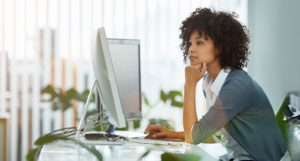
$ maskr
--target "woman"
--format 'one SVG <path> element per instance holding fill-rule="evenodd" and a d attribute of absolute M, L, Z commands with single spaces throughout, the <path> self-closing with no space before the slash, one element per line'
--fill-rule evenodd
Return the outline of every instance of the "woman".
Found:
<path fill-rule="evenodd" d="M 268 160 L 273 161 L 281 160 L 287 150 L 284 138 L 276 122 L 273 110 L 263 90 L 242 68 L 246 66 L 250 52 L 248 48 L 249 43 L 248 30 L 236 20 L 236 15 L 223 12 L 216 12 L 206 8 L 202 9 L 198 8 L 187 19 L 182 22 L 180 39 L 182 39 L 181 50 L 182 48 L 185 63 L 189 59 L 190 65 L 186 66 L 185 71 L 184 103 L 183 112 L 183 120 L 184 132 L 179 132 L 171 131 L 161 126 L 150 125 L 145 131 L 151 138 L 175 138 L 184 140 L 189 143 L 197 144 L 203 142 L 221 142 L 229 153 L 219 158 L 223 160 L 260 160 L 264 161 Z M 195 94 L 197 82 L 203 78 L 203 90 L 206 100 L 208 111 L 199 121 L 197 117 L 195 105 Z"/>

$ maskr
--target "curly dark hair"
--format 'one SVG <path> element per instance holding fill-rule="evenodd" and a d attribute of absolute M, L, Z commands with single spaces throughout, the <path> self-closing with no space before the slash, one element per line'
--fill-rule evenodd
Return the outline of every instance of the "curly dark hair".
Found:
<path fill-rule="evenodd" d="M 189 40 L 191 35 L 194 31 L 198 32 L 201 37 L 203 33 L 206 37 L 208 35 L 213 41 L 216 48 L 220 49 L 219 55 L 221 68 L 230 67 L 236 68 L 240 69 L 247 66 L 248 56 L 250 53 L 248 45 L 250 41 L 248 36 L 249 32 L 247 28 L 240 23 L 236 18 L 239 17 L 234 13 L 230 13 L 219 11 L 220 12 L 213 11 L 207 8 L 197 8 L 187 19 L 182 22 L 182 26 L 180 28 L 181 32 L 180 37 L 183 40 L 180 46 L 183 51 L 184 61 L 186 63 L 188 59 L 188 52 L 190 45 Z"/>

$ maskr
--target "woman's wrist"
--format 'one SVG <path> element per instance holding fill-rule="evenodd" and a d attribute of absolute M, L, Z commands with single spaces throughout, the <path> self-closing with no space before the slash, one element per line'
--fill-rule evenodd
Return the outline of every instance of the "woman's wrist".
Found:
<path fill-rule="evenodd" d="M 185 137 L 184 132 L 180 132 L 172 131 L 171 134 L 170 138 L 173 139 L 178 139 L 185 140 Z"/>
<path fill-rule="evenodd" d="M 185 82 L 184 88 L 187 89 L 192 88 L 196 88 L 197 84 L 197 82 Z"/>

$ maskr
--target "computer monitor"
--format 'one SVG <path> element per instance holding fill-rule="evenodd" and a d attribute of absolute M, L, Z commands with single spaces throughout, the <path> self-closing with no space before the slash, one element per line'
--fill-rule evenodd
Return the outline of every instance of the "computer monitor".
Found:
<path fill-rule="evenodd" d="M 141 87 L 140 64 L 140 41 L 135 39 L 112 39 L 107 39 L 109 47 L 113 65 L 119 94 L 121 102 L 122 109 L 126 120 L 139 119 L 142 117 L 141 100 Z"/>
<path fill-rule="evenodd" d="M 104 110 L 108 112 L 105 113 L 108 115 L 109 122 L 113 125 L 117 127 L 125 127 L 125 121 L 123 112 L 118 88 L 117 83 L 116 75 L 111 55 L 106 36 L 104 26 L 98 30 L 98 32 L 92 35 L 91 45 L 92 59 L 92 63 L 94 71 L 94 74 L 98 84 L 98 93 L 100 93 L 100 100 Z"/>
<path fill-rule="evenodd" d="M 91 35 L 91 44 L 92 64 L 95 77 L 95 80 L 93 84 L 87 99 L 84 109 L 83 114 L 79 123 L 76 135 L 76 138 L 79 139 L 79 135 L 83 129 L 86 130 L 85 125 L 85 120 L 87 113 L 88 106 L 91 100 L 94 89 L 99 93 L 103 111 L 99 111 L 101 112 L 105 111 L 105 113 L 108 117 L 109 123 L 116 127 L 122 128 L 126 126 L 124 115 L 122 110 L 120 97 L 119 94 L 114 70 L 111 56 L 109 48 L 106 37 L 104 27 L 100 28 Z M 101 119 L 98 121 L 101 122 Z"/>

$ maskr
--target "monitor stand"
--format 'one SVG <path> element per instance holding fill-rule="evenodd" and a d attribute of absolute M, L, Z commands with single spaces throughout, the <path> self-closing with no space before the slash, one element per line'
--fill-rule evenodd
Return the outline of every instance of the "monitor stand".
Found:
<path fill-rule="evenodd" d="M 92 98 L 92 94 L 96 86 L 96 90 L 99 94 L 100 92 L 100 88 L 97 80 L 94 80 L 92 87 L 89 93 L 83 110 L 83 114 L 81 118 L 77 129 L 76 136 L 76 140 L 80 141 L 79 140 L 79 136 L 80 134 L 84 128 L 85 124 L 85 119 L 88 107 L 89 104 Z M 100 114 L 98 118 L 99 120 L 100 126 L 102 126 L 103 121 L 101 115 L 102 117 L 103 110 L 101 106 L 101 102 L 99 100 L 100 108 L 99 106 L 98 111 Z M 114 130 L 110 131 L 107 132 L 113 132 Z M 100 94 L 99 97 L 100 99 Z"/>
<path fill-rule="evenodd" d="M 110 124 L 107 130 L 106 131 L 107 134 L 111 134 L 115 132 L 115 126 L 111 124 Z"/>
<path fill-rule="evenodd" d="M 126 138 L 118 135 L 112 134 L 115 130 L 115 128 L 111 123 L 110 125 L 106 131 L 107 132 L 100 133 L 102 132 L 97 132 L 85 133 L 83 137 L 80 136 L 81 132 L 83 132 L 85 124 L 85 119 L 89 103 L 90 103 L 92 98 L 92 94 L 95 88 L 96 88 L 96 92 L 100 93 L 100 88 L 99 84 L 97 80 L 94 80 L 92 87 L 89 93 L 83 110 L 83 114 L 80 120 L 76 134 L 76 140 L 80 142 L 82 142 L 86 144 L 96 144 L 94 145 L 103 144 L 123 144 L 123 141 L 127 140 Z M 104 120 L 102 120 L 104 115 L 104 111 L 102 107 L 101 99 L 99 93 L 99 101 L 97 102 L 100 102 L 97 109 L 99 113 L 98 121 L 99 121 L 101 127 L 102 125 Z"/>

